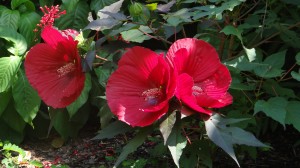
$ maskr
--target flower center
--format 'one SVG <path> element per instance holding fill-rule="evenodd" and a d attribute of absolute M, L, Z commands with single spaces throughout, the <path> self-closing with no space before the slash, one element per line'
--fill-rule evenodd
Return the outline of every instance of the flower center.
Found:
<path fill-rule="evenodd" d="M 69 63 L 63 66 L 58 69 L 57 70 L 58 76 L 61 77 L 62 77 L 75 70 L 75 64 L 73 63 Z"/>
<path fill-rule="evenodd" d="M 142 96 L 146 97 L 143 99 L 150 105 L 154 105 L 158 104 L 161 99 L 163 95 L 162 90 L 161 88 L 151 88 L 153 89 L 149 89 L 143 92 L 142 95 Z"/>
<path fill-rule="evenodd" d="M 198 86 L 193 86 L 192 89 L 192 93 L 194 96 L 198 96 L 204 94 L 204 92 L 202 88 Z"/>

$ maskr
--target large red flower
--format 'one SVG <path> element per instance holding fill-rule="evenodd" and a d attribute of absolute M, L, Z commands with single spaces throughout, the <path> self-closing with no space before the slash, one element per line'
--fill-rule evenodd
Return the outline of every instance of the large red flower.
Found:
<path fill-rule="evenodd" d="M 178 73 L 176 97 L 182 101 L 185 105 L 194 110 L 203 113 L 209 114 L 213 113 L 207 108 L 218 108 L 223 107 L 232 103 L 232 97 L 227 91 L 230 85 L 231 81 L 231 77 L 229 72 L 225 65 L 220 62 L 218 55 L 214 48 L 209 44 L 204 41 L 191 38 L 184 38 L 186 39 L 177 40 L 170 48 L 167 54 L 167 59 L 171 62 Z"/>
<path fill-rule="evenodd" d="M 31 48 L 26 57 L 25 61 L 25 65 L 26 75 L 31 85 L 36 89 L 38 93 L 41 98 L 46 104 L 55 108 L 62 108 L 67 106 L 77 99 L 81 92 L 84 86 L 85 76 L 82 70 L 81 62 L 80 57 L 78 53 L 77 46 L 77 41 L 73 40 L 72 36 L 75 32 L 64 31 L 63 33 L 50 26 L 46 26 L 42 31 L 41 36 L 45 43 L 41 43 L 36 45 Z"/>
<path fill-rule="evenodd" d="M 169 101 L 174 95 L 176 84 L 174 73 L 171 71 L 169 66 L 164 59 L 162 54 L 159 55 L 148 49 L 140 47 L 133 47 L 126 52 L 118 63 L 118 68 L 111 76 L 108 81 L 106 89 L 106 94 L 109 107 L 114 114 L 118 116 L 119 120 L 123 121 L 132 126 L 146 126 L 151 124 L 167 112 L 169 107 Z"/>

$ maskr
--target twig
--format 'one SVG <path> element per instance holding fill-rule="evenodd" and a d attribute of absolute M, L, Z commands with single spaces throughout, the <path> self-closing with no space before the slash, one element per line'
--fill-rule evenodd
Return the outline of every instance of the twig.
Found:
<path fill-rule="evenodd" d="M 297 64 L 296 62 L 285 74 L 277 81 L 279 82 L 283 81 L 284 77 L 289 73 L 290 73 L 290 72 Z"/>

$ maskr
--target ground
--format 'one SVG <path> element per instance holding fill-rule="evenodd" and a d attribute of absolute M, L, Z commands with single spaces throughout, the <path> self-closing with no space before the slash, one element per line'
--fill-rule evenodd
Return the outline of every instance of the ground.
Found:
<path fill-rule="evenodd" d="M 64 143 L 63 147 L 55 148 L 51 144 L 52 140 L 59 137 L 57 135 L 53 135 L 49 138 L 44 140 L 25 140 L 21 147 L 26 150 L 31 152 L 32 159 L 38 160 L 42 162 L 46 165 L 57 164 L 67 165 L 70 167 L 112 167 L 121 150 L 121 146 L 125 144 L 128 137 L 122 135 L 109 140 L 91 140 L 95 135 L 97 128 L 89 127 L 80 132 L 78 138 L 71 139 Z M 285 129 L 279 127 L 276 131 L 269 135 L 264 137 L 262 141 L 269 143 L 274 148 L 270 151 L 259 151 L 256 160 L 252 159 L 247 155 L 238 157 L 242 167 L 259 167 L 264 168 L 271 167 L 292 168 L 300 167 L 300 133 L 290 126 Z M 214 159 L 213 167 L 237 167 L 234 161 L 230 158 L 220 149 L 217 156 Z M 131 159 L 143 155 L 147 156 L 147 148 L 149 147 L 149 143 L 145 143 L 136 153 Z M 172 160 L 168 159 L 164 161 L 167 162 L 166 167 L 174 167 Z M 157 167 L 158 164 L 155 166 L 148 165 L 145 167 Z"/>

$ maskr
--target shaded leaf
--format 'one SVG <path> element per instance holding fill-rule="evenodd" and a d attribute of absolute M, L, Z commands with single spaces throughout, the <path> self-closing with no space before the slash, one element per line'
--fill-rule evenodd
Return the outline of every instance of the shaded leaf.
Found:
<path fill-rule="evenodd" d="M 104 8 L 104 7 L 114 3 L 118 1 L 119 0 L 104 0 L 106 1 L 102 0 L 92 0 L 90 4 L 90 8 L 96 12 L 100 11 L 99 10 Z"/>
<path fill-rule="evenodd" d="M 16 74 L 18 70 L 20 64 L 21 58 L 17 56 L 12 56 L 10 57 L 4 57 L 0 58 L 0 92 L 4 92 L 5 91 L 10 87 L 12 83 L 11 83 L 13 78 Z"/>
<path fill-rule="evenodd" d="M 266 101 L 262 100 L 258 100 L 255 104 L 254 109 L 254 115 L 259 112 L 263 112 L 268 116 L 277 121 L 285 127 L 285 123 L 286 113 L 287 113 L 286 108 L 288 104 L 288 102 L 285 98 L 281 97 L 273 97 Z"/>
<path fill-rule="evenodd" d="M 86 77 L 84 87 L 80 95 L 73 103 L 68 106 L 67 105 L 67 109 L 70 117 L 71 119 L 81 107 L 85 104 L 88 99 L 90 90 L 91 90 L 91 77 L 89 73 L 85 73 L 85 79 Z"/>
<path fill-rule="evenodd" d="M 292 124 L 294 127 L 295 128 L 299 131 L 300 131 L 300 102 L 298 101 L 289 101 L 287 105 L 287 111 L 285 120 L 286 124 Z"/>
<path fill-rule="evenodd" d="M 190 15 L 189 9 L 185 8 L 183 8 L 173 13 L 169 13 L 163 16 L 163 17 L 168 23 L 170 25 L 175 27 L 182 23 L 188 22 L 192 22 L 191 17 L 191 13 Z"/>
<path fill-rule="evenodd" d="M 103 139 L 108 139 L 112 138 L 117 135 L 123 133 L 124 133 L 133 129 L 133 128 L 128 125 L 125 123 L 121 121 L 118 120 L 110 124 L 98 132 L 98 135 L 91 139 L 94 139 L 92 140 Z"/>
<path fill-rule="evenodd" d="M 110 110 L 109 106 L 106 104 L 103 106 L 102 106 L 99 112 L 99 113 L 101 128 L 102 129 L 109 125 L 110 122 L 114 115 L 113 114 Z"/>
<path fill-rule="evenodd" d="M 38 24 L 40 20 L 41 17 L 35 12 L 31 12 L 29 13 L 25 13 L 21 15 L 20 24 L 19 28 L 20 34 L 22 34 L 24 37 L 27 43 L 28 47 L 32 46 L 35 42 L 34 43 L 35 37 L 35 32 L 33 31 L 36 27 L 36 24 Z"/>
<path fill-rule="evenodd" d="M 23 134 L 24 129 L 26 124 L 25 122 L 15 109 L 14 106 L 13 100 L 11 98 L 11 100 L 7 106 L 7 107 L 3 113 L 2 113 L 1 117 L 2 121 L 0 121 L 6 123 L 10 128 L 18 133 Z M 1 131 L 0 132 L 5 131 L 1 129 Z"/>
<path fill-rule="evenodd" d="M 29 0 L 12 0 L 11 3 L 11 8 L 14 9 L 15 9 L 22 4 L 28 1 Z"/>
<path fill-rule="evenodd" d="M 28 123 L 32 125 L 32 120 L 34 119 L 38 112 L 40 106 L 41 100 L 36 90 L 33 89 L 29 83 L 28 80 L 25 75 L 24 71 L 20 69 L 18 74 L 18 78 L 14 85 L 13 84 L 12 93 L 15 102 L 14 105 L 16 109 L 20 116 L 22 116 L 23 120 Z"/>
<path fill-rule="evenodd" d="M 3 92 L 0 93 L 0 119 L 2 114 L 3 113 L 7 106 L 9 102 L 12 95 L 10 89 L 9 91 Z"/>
<path fill-rule="evenodd" d="M 298 73 L 293 71 L 292 70 L 291 75 L 292 77 L 298 81 L 300 81 L 300 70 Z"/>
<path fill-rule="evenodd" d="M 91 22 L 84 28 L 84 30 L 89 29 L 93 30 L 100 31 L 113 28 L 115 26 L 119 24 L 120 22 L 120 21 L 113 18 L 106 18 L 102 19 L 98 19 Z"/>
<path fill-rule="evenodd" d="M 114 168 L 115 168 L 124 160 L 125 160 L 128 155 L 129 154 L 135 151 L 139 146 L 143 144 L 149 133 L 153 131 L 153 129 L 150 125 L 149 127 L 145 127 L 140 130 L 134 138 L 127 143 L 128 144 L 124 146 L 121 153 L 118 158 L 114 166 Z"/>

